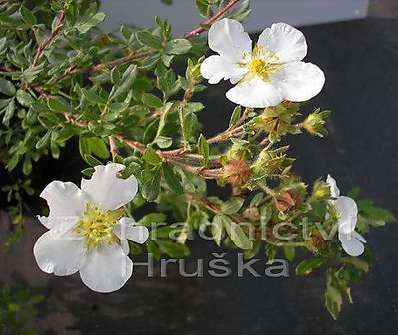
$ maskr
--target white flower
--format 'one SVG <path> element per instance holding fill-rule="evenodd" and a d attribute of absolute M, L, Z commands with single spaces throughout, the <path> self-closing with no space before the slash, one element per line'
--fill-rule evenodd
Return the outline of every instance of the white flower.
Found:
<path fill-rule="evenodd" d="M 327 181 L 330 187 L 331 195 L 335 200 L 331 200 L 339 215 L 338 224 L 338 229 L 339 239 L 345 252 L 352 256 L 360 256 L 364 251 L 364 244 L 366 241 L 360 234 L 355 231 L 358 215 L 358 210 L 357 205 L 354 200 L 346 196 L 340 196 L 340 191 L 337 186 L 336 180 L 329 175 L 328 174 Z"/>
<path fill-rule="evenodd" d="M 149 233 L 147 228 L 142 226 L 134 226 L 134 219 L 123 217 L 124 211 L 123 206 L 131 201 L 136 195 L 138 188 L 137 179 L 133 176 L 125 180 L 117 177 L 118 172 L 124 169 L 123 165 L 111 163 L 105 166 L 97 166 L 91 180 L 82 179 L 80 190 L 75 184 L 68 182 L 53 181 L 44 189 L 40 196 L 47 201 L 50 210 L 49 217 L 38 217 L 42 224 L 50 230 L 38 239 L 34 247 L 34 255 L 39 266 L 42 271 L 60 276 L 70 275 L 79 271 L 82 281 L 92 290 L 104 293 L 120 289 L 132 275 L 133 264 L 128 256 L 129 250 L 128 239 L 142 244 L 147 240 Z"/>
<path fill-rule="evenodd" d="M 228 91 L 226 95 L 229 100 L 244 107 L 263 108 L 277 105 L 284 101 L 301 102 L 309 100 L 318 94 L 323 88 L 325 81 L 324 73 L 314 64 L 302 62 L 307 53 L 307 45 L 304 35 L 298 30 L 287 24 L 281 23 L 274 24 L 269 28 L 265 29 L 260 36 L 257 44 L 252 50 L 252 41 L 239 22 L 231 19 L 223 19 L 213 24 L 209 31 L 209 47 L 220 55 L 212 55 L 204 61 L 201 67 L 201 73 L 204 78 L 208 79 L 210 84 L 217 84 L 223 79 L 238 85 Z"/>

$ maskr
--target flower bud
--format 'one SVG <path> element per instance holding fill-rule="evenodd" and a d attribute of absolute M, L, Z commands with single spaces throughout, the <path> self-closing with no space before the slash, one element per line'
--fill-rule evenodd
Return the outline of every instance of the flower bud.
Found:
<path fill-rule="evenodd" d="M 224 166 L 224 170 L 223 177 L 225 181 L 233 185 L 237 186 L 241 186 L 245 185 L 248 181 L 250 177 L 251 173 L 250 167 L 246 161 L 242 160 L 231 160 Z"/>
<path fill-rule="evenodd" d="M 259 221 L 261 217 L 258 208 L 254 207 L 249 207 L 251 208 L 247 208 L 243 213 L 244 218 L 245 218 L 252 222 Z"/>
<path fill-rule="evenodd" d="M 313 188 L 312 199 L 317 200 L 325 200 L 331 197 L 330 188 L 330 187 L 327 183 L 317 180 L 319 181 L 316 181 Z"/>
<path fill-rule="evenodd" d="M 276 198 L 276 206 L 280 212 L 286 212 L 292 209 L 296 209 L 300 206 L 301 202 L 301 197 L 299 192 L 295 190 L 288 190 L 290 191 L 280 193 Z"/>
<path fill-rule="evenodd" d="M 327 134 L 327 130 L 325 126 L 326 120 L 330 115 L 330 111 L 325 111 L 321 112 L 319 109 L 307 117 L 302 124 L 302 127 L 307 130 L 310 134 L 316 136 L 323 137 Z"/>

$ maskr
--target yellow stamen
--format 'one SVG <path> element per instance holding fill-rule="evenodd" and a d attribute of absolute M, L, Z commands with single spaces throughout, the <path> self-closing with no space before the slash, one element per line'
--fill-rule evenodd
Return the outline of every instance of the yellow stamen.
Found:
<path fill-rule="evenodd" d="M 271 80 L 271 75 L 275 73 L 279 69 L 281 65 L 275 64 L 278 60 L 278 56 L 274 53 L 270 51 L 264 51 L 262 45 L 256 45 L 252 53 L 251 61 L 246 65 L 251 75 L 259 77 L 265 81 L 270 82 Z"/>
<path fill-rule="evenodd" d="M 86 248 L 90 250 L 97 247 L 102 244 L 112 244 L 117 242 L 118 238 L 113 232 L 114 227 L 118 221 L 124 214 L 124 208 L 113 211 L 105 211 L 93 206 L 88 205 L 85 210 L 84 216 L 75 229 L 75 233 L 85 238 L 85 242 Z"/>

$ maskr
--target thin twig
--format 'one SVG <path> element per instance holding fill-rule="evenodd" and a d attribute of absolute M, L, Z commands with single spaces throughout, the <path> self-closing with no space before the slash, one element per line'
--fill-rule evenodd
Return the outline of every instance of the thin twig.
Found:
<path fill-rule="evenodd" d="M 108 138 L 110 147 L 111 157 L 112 155 L 112 159 L 114 162 L 118 154 L 117 146 L 115 140 L 113 136 L 109 136 Z"/>
<path fill-rule="evenodd" d="M 228 4 L 215 15 L 207 20 L 201 24 L 201 26 L 190 32 L 185 35 L 185 38 L 192 38 L 192 37 L 200 35 L 202 33 L 206 30 L 203 26 L 210 26 L 227 13 L 233 6 L 237 4 L 240 0 L 230 0 Z"/>
<path fill-rule="evenodd" d="M 60 11 L 57 15 L 57 21 L 56 21 L 54 29 L 50 36 L 41 43 L 39 45 L 36 51 L 32 65 L 34 67 L 38 64 L 42 56 L 44 50 L 52 45 L 57 38 L 63 26 L 63 22 L 65 18 L 65 13 L 64 11 Z"/>

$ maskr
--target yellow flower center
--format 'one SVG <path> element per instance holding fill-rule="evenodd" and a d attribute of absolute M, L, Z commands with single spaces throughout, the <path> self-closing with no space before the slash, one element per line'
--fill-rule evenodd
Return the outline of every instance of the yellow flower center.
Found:
<path fill-rule="evenodd" d="M 275 73 L 282 65 L 276 64 L 278 57 L 275 53 L 268 51 L 263 50 L 263 46 L 257 45 L 253 50 L 251 57 L 251 60 L 246 66 L 250 74 L 259 77 L 263 80 L 267 82 L 271 82 L 271 75 Z"/>
<path fill-rule="evenodd" d="M 124 210 L 123 208 L 113 211 L 104 211 L 94 206 L 88 205 L 85 210 L 83 219 L 78 224 L 75 229 L 75 233 L 85 238 L 85 244 L 87 249 L 90 250 L 104 244 L 112 244 L 117 242 L 119 240 L 113 231 L 114 227 L 118 221 L 124 214 Z"/>

